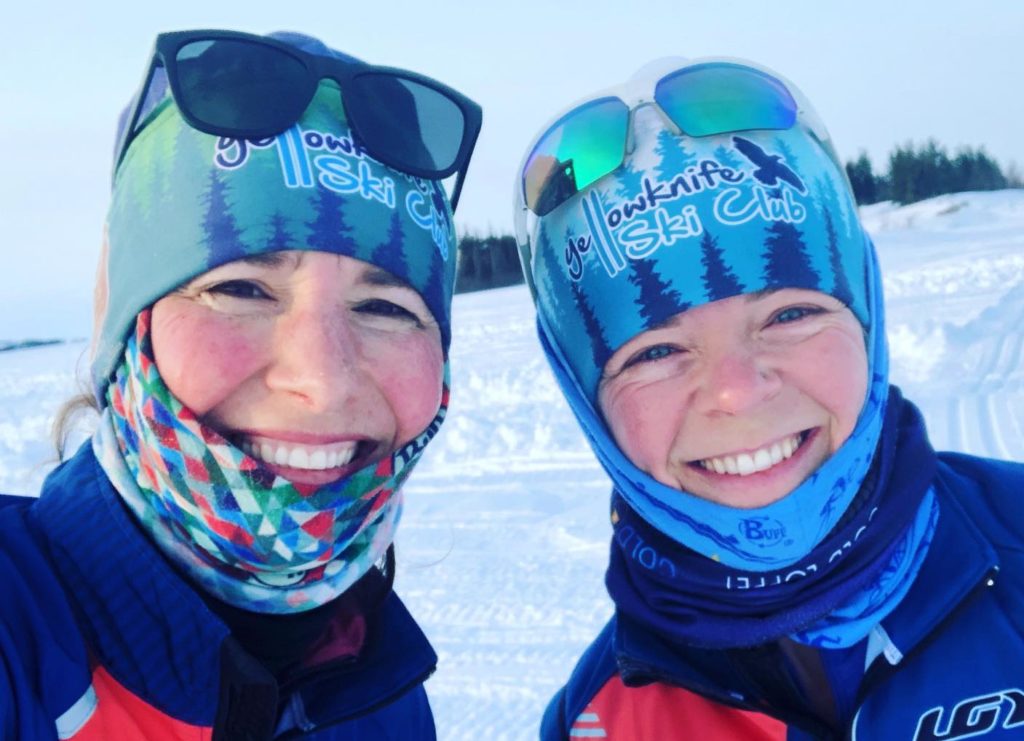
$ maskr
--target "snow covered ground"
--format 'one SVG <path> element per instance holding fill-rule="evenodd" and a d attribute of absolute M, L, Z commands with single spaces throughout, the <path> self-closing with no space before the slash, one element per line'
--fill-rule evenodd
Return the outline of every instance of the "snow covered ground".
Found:
<path fill-rule="evenodd" d="M 610 529 L 607 523 L 608 486 L 557 391 L 534 337 L 530 300 L 523 286 L 456 297 L 453 399 L 449 418 L 407 487 L 407 507 L 398 538 L 399 591 L 425 627 L 442 659 L 429 687 L 441 739 L 532 739 L 544 705 L 611 612 L 601 583 Z M 895 382 L 924 410 L 935 447 L 1024 461 L 1024 190 L 943 196 L 904 208 L 885 204 L 865 208 L 862 215 L 878 246 L 884 273 Z M 85 343 L 0 353 L 0 491 L 34 494 L 53 459 L 46 437 L 53 410 L 75 390 L 75 364 L 84 364 Z"/>

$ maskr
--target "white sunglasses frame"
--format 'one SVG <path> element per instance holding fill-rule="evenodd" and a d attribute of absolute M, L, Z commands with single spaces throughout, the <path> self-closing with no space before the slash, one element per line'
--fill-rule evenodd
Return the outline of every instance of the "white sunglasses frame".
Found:
<path fill-rule="evenodd" d="M 797 117 L 794 125 L 809 133 L 819 144 L 846 179 L 846 171 L 837 154 L 827 129 L 810 102 L 798 87 L 785 77 L 769 68 L 742 58 L 722 56 L 711 56 L 690 59 L 683 57 L 668 57 L 655 60 L 642 67 L 626 82 L 598 91 L 579 100 L 561 110 L 541 127 L 529 143 L 516 172 L 513 197 L 513 228 L 523 273 L 532 298 L 536 302 L 537 294 L 533 276 L 533 253 L 531 236 L 540 218 L 527 207 L 523 183 L 524 170 L 535 147 L 558 121 L 569 113 L 593 101 L 604 98 L 618 98 L 626 104 L 629 110 L 627 126 L 626 157 L 635 149 L 634 116 L 641 107 L 650 106 L 661 119 L 664 126 L 677 136 L 686 136 L 654 100 L 654 90 L 660 80 L 670 74 L 686 68 L 709 63 L 724 63 L 740 65 L 774 77 L 785 86 L 797 104 Z M 577 193 L 555 208 L 560 209 L 581 195 Z M 619 170 L 620 164 L 609 175 Z"/>

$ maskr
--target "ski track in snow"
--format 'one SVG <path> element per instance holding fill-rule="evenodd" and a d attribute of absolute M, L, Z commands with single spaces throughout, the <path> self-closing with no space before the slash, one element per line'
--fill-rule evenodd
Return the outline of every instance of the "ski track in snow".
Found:
<path fill-rule="evenodd" d="M 426 630 L 440 656 L 439 670 L 427 684 L 441 739 L 534 739 L 541 712 L 578 657 L 612 612 L 602 584 L 610 531 L 607 519 L 609 487 L 549 373 L 534 333 L 533 312 L 525 287 L 517 287 L 455 297 L 452 401 L 448 419 L 405 488 L 406 506 L 398 538 L 398 591 Z M 878 246 L 885 284 L 893 379 L 924 412 L 935 448 L 1024 461 L 1024 191 L 947 195 L 903 208 L 884 203 L 863 209 L 862 215 Z M 62 401 L 76 391 L 74 370 L 86 348 L 82 342 L 0 354 L 0 491 L 34 495 L 53 460 L 48 438 L 51 417 Z"/>

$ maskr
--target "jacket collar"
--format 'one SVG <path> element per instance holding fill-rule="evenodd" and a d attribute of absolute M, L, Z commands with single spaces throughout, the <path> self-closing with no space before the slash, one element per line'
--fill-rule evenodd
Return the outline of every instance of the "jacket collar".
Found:
<path fill-rule="evenodd" d="M 923 565 L 908 593 L 897 608 L 882 622 L 884 642 L 877 650 L 891 666 L 898 664 L 905 656 L 926 643 L 930 635 L 998 569 L 998 557 L 993 547 L 963 508 L 937 478 L 935 488 L 940 510 L 935 536 Z M 639 685 L 662 681 L 686 687 L 731 704 L 745 701 L 741 696 L 721 686 L 721 672 L 728 672 L 719 652 L 679 646 L 663 639 L 617 611 L 613 636 L 613 645 L 621 676 L 627 685 Z M 701 671 L 700 666 L 715 666 L 709 674 Z"/>
<path fill-rule="evenodd" d="M 933 542 L 917 577 L 899 606 L 882 623 L 883 639 L 877 650 L 890 666 L 895 666 L 907 655 L 926 643 L 933 633 L 999 571 L 999 559 L 993 545 L 943 483 L 941 477 L 936 477 L 935 489 L 940 513 Z M 869 654 L 868 663 L 875 657 Z"/>

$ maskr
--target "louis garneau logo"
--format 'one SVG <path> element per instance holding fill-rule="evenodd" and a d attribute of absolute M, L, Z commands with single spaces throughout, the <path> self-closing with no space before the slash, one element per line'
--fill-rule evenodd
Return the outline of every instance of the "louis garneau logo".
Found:
<path fill-rule="evenodd" d="M 1024 728 L 1024 692 L 1018 687 L 964 699 L 950 709 L 940 706 L 932 708 L 920 716 L 913 741 L 951 741 L 987 735 L 1000 729 Z M 1001 734 L 1000 738 L 1010 738 Z"/>

